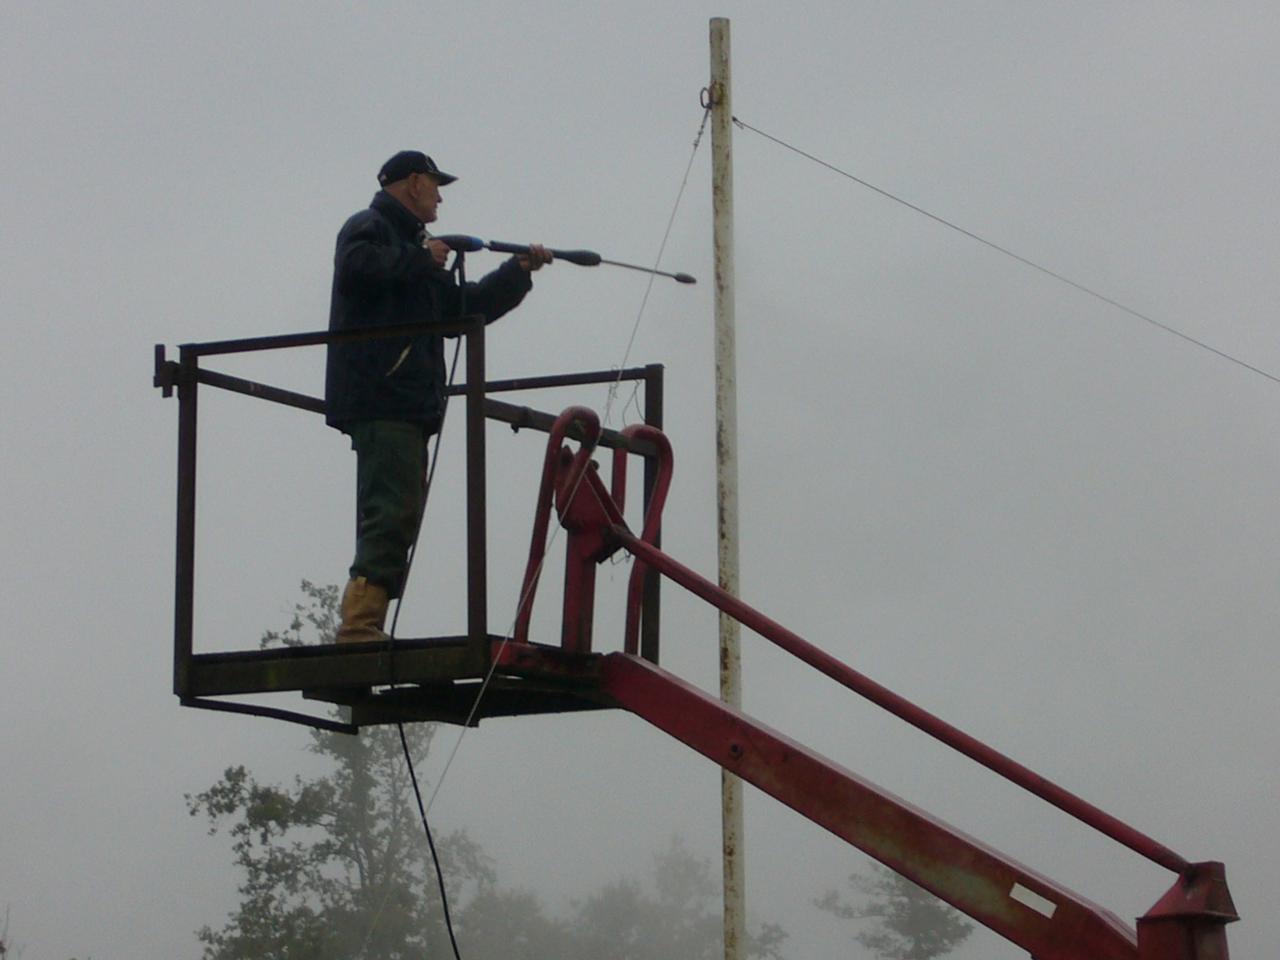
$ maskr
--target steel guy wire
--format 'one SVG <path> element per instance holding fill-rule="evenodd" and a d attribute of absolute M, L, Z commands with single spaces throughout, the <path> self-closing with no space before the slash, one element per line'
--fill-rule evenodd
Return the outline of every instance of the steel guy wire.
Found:
<path fill-rule="evenodd" d="M 515 626 L 538 581 L 547 557 L 558 538 L 562 527 L 556 524 L 537 564 L 528 589 L 519 597 L 511 623 L 494 655 L 452 749 L 435 783 L 425 809 L 429 812 L 437 797 L 497 668 L 497 664 L 514 634 Z M 654 264 L 655 270 L 660 262 L 671 232 L 710 113 L 708 106 L 704 110 L 687 165 Z M 651 274 L 635 321 L 618 368 L 618 376 L 610 387 L 604 415 L 601 419 L 601 432 L 608 422 L 621 380 L 655 279 Z M 584 470 L 567 499 L 572 499 L 586 475 Z"/>
<path fill-rule="evenodd" d="M 659 265 L 669 239 L 678 210 L 687 185 L 692 167 L 709 119 L 710 107 L 704 108 L 700 124 L 692 145 L 690 156 L 654 262 L 654 270 Z M 612 409 L 621 381 L 621 372 L 626 367 L 656 276 L 651 273 L 619 366 L 619 376 L 610 386 L 602 425 L 609 426 Z M 639 389 L 638 382 L 633 389 L 633 397 Z"/>
<path fill-rule="evenodd" d="M 748 130 L 832 171 L 886 198 L 891 200 L 1033 269 L 1132 316 L 1273 382 L 1280 383 L 1280 377 L 1272 374 L 1133 308 L 979 235 L 809 153 L 783 140 L 753 126 L 734 116 L 731 121 L 740 128 Z"/>

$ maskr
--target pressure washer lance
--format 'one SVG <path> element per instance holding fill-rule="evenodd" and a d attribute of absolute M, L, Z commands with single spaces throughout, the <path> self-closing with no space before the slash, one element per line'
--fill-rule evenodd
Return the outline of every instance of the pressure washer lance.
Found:
<path fill-rule="evenodd" d="M 682 284 L 695 284 L 697 279 L 687 273 L 672 273 L 623 262 L 606 259 L 596 252 L 588 250 L 562 250 L 549 248 L 555 259 L 562 260 L 582 266 L 596 266 L 604 264 L 620 267 L 671 278 Z M 477 237 L 466 235 L 442 235 L 433 238 L 445 244 L 452 250 L 463 252 L 472 252 L 485 249 L 495 252 L 517 254 L 528 254 L 530 250 L 529 246 L 498 241 L 485 241 Z"/>

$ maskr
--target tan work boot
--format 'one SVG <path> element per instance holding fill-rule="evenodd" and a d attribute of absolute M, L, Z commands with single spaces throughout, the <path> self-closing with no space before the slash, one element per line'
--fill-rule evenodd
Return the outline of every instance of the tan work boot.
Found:
<path fill-rule="evenodd" d="M 336 643 L 381 642 L 388 640 L 383 628 L 389 604 L 388 592 L 384 588 L 369 582 L 363 577 L 351 578 L 344 589 L 340 608 L 342 619 L 335 636 Z"/>

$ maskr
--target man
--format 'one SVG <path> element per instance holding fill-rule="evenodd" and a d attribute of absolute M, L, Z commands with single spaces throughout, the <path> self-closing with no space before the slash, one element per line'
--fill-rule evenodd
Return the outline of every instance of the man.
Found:
<path fill-rule="evenodd" d="M 337 235 L 329 330 L 336 331 L 420 321 L 424 328 L 419 334 L 329 344 L 326 371 L 326 422 L 349 436 L 357 457 L 357 544 L 342 602 L 338 643 L 385 640 L 384 625 L 389 601 L 400 595 L 424 503 L 428 437 L 440 429 L 447 399 L 443 340 L 431 326 L 477 312 L 491 323 L 518 305 L 532 286 L 531 273 L 552 259 L 545 247 L 531 244 L 529 254 L 512 258 L 478 282 L 461 289 L 445 266 L 449 248 L 425 232 L 442 201 L 440 189 L 458 179 L 440 170 L 429 156 L 417 151 L 401 151 L 388 160 L 377 175 L 381 187 L 368 208 L 350 217 Z"/>

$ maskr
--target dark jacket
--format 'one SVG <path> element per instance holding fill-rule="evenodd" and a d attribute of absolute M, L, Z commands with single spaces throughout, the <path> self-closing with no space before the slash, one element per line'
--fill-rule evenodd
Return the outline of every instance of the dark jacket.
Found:
<path fill-rule="evenodd" d="M 442 337 L 430 332 L 431 325 L 458 319 L 463 297 L 451 273 L 436 266 L 429 252 L 421 247 L 423 224 L 395 198 L 381 190 L 366 209 L 352 216 L 338 232 L 329 327 L 331 331 L 420 321 L 424 326 L 423 334 L 329 344 L 325 385 L 326 423 L 339 429 L 353 421 L 384 419 L 422 423 L 430 433 L 438 429 L 444 411 L 446 378 Z M 467 314 L 480 313 L 491 323 L 515 307 L 532 286 L 531 278 L 512 258 L 478 282 L 467 284 L 465 307 Z"/>

